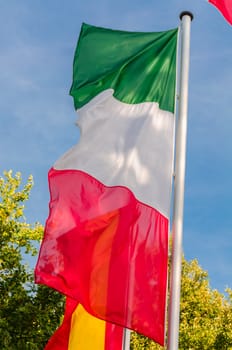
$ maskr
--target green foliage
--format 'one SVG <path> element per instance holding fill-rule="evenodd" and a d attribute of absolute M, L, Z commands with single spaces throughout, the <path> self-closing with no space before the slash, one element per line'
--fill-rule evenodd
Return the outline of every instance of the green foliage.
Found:
<path fill-rule="evenodd" d="M 134 332 L 131 333 L 130 348 L 132 350 L 162 350 L 163 348 L 150 339 Z"/>
<path fill-rule="evenodd" d="M 26 223 L 24 215 L 24 203 L 28 200 L 31 189 L 33 185 L 33 180 L 31 175 L 25 185 L 21 187 L 21 173 L 16 173 L 14 177 L 11 171 L 4 173 L 4 177 L 0 177 L 0 346 L 1 350 L 39 350 L 43 348 L 48 339 L 59 324 L 61 316 L 63 313 L 63 297 L 54 291 L 44 286 L 35 286 L 33 279 L 33 272 L 24 261 L 29 260 L 30 256 L 37 254 L 36 243 L 38 244 L 42 236 L 43 230 L 42 226 L 37 223 L 33 225 Z"/>
<path fill-rule="evenodd" d="M 205 349 L 210 349 L 214 348 L 215 339 L 216 335 L 219 330 L 223 311 L 223 297 L 216 291 L 210 289 L 209 286 L 207 273 L 200 268 L 196 260 L 189 263 L 183 262 L 181 307 L 180 328 L 180 349 L 192 348 Z"/>

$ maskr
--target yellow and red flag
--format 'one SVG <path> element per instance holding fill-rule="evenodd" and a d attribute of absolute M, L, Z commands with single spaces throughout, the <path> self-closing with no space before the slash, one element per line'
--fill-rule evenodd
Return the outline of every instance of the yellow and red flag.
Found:
<path fill-rule="evenodd" d="M 69 298 L 67 298 L 64 318 L 62 324 L 50 339 L 44 350 L 91 350 L 95 349 L 100 350 L 121 350 L 123 343 L 123 328 L 119 326 L 101 320 L 92 316 L 77 302 Z"/>

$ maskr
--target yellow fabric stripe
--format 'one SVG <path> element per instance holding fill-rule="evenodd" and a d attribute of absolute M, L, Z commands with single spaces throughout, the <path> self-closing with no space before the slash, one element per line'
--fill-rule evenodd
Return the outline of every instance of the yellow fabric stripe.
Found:
<path fill-rule="evenodd" d="M 113 244 L 117 230 L 119 218 L 119 212 L 116 210 L 100 216 L 93 220 L 89 220 L 86 226 L 86 230 L 94 233 L 97 229 L 101 229 L 101 234 L 98 238 L 93 250 L 91 258 L 91 263 L 92 269 L 90 277 L 90 283 L 89 298 L 91 303 L 94 307 L 95 312 L 100 315 L 105 316 L 106 312 L 108 292 L 109 268 L 110 268 L 111 254 Z"/>
<path fill-rule="evenodd" d="M 74 312 L 72 316 L 71 326 L 69 340 L 69 345 L 68 350 L 93 350 L 95 349 L 100 350 L 104 350 L 105 346 L 105 322 L 92 316 L 88 313 L 87 313 L 80 303 Z"/>

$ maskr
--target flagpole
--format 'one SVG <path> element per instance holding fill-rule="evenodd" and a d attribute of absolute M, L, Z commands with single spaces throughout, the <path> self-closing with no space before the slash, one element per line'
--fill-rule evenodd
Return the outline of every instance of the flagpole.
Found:
<path fill-rule="evenodd" d="M 123 343 L 123 350 L 129 350 L 130 348 L 130 335 L 131 331 L 129 329 L 125 328 L 124 327 Z"/>
<path fill-rule="evenodd" d="M 187 122 L 188 98 L 189 63 L 190 51 L 190 29 L 193 16 L 191 12 L 185 11 L 180 14 L 181 24 L 181 42 L 180 65 L 180 76 L 179 97 L 178 114 L 176 138 L 176 153 L 175 166 L 174 189 L 173 223 L 172 226 L 172 253 L 171 270 L 170 293 L 170 297 L 168 319 L 168 350 L 178 350 L 179 334 L 180 293 L 181 279 L 182 247 L 183 216 L 184 202 L 184 192 L 185 174 L 186 152 Z"/>

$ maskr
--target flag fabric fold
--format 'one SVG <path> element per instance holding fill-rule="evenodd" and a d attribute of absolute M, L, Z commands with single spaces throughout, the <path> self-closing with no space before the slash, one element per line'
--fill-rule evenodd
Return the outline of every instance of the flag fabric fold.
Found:
<path fill-rule="evenodd" d="M 208 0 L 209 2 L 210 3 L 216 7 L 221 13 L 231 26 L 232 24 L 232 5 L 231 0 Z"/>
<path fill-rule="evenodd" d="M 140 33 L 117 31 L 83 24 L 74 59 L 73 82 L 70 93 L 73 97 L 78 116 L 78 123 L 81 133 L 79 143 L 63 155 L 49 171 L 50 210 L 35 272 L 36 282 L 45 284 L 63 293 L 69 298 L 76 300 L 93 316 L 116 325 L 134 330 L 164 345 L 167 275 L 168 237 L 174 147 L 174 120 L 176 73 L 176 56 L 178 29 L 155 33 Z"/>
<path fill-rule="evenodd" d="M 96 318 L 87 313 L 80 303 L 70 298 L 67 297 L 64 318 L 61 325 L 49 340 L 44 350 L 91 350 L 95 349 L 102 350 L 122 350 L 123 342 L 123 328 Z"/>

